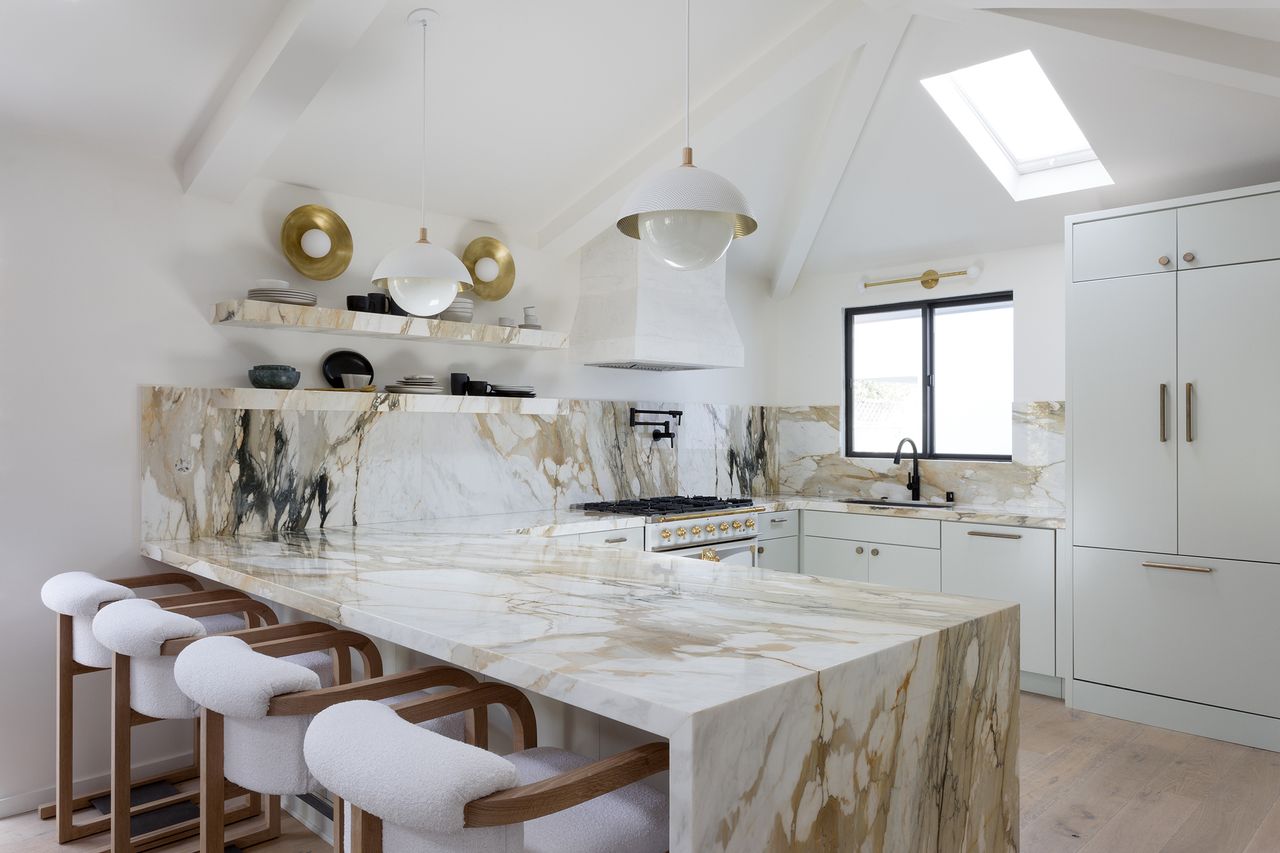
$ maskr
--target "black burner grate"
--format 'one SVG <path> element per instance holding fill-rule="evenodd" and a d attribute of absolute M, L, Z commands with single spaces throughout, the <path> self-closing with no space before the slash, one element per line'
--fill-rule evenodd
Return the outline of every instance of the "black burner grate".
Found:
<path fill-rule="evenodd" d="M 724 498 L 705 496 L 671 496 L 634 500 L 597 502 L 582 504 L 582 510 L 589 512 L 646 516 L 659 515 L 676 515 L 727 510 L 751 506 L 754 502 L 749 498 Z"/>

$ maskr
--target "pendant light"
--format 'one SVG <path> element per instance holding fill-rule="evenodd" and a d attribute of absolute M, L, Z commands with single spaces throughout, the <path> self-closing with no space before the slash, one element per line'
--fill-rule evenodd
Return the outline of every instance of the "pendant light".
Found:
<path fill-rule="evenodd" d="M 627 200 L 616 226 L 626 236 L 640 240 L 662 262 L 677 270 L 693 270 L 708 267 L 723 257 L 734 239 L 751 235 L 757 228 L 744 195 L 728 180 L 712 172 L 694 167 L 690 137 L 690 0 L 686 0 L 685 31 L 685 142 L 681 166 L 664 172 L 641 184 Z"/>
<path fill-rule="evenodd" d="M 427 29 L 429 22 L 438 16 L 434 9 L 415 9 L 408 17 L 409 24 L 420 26 L 422 35 L 421 186 L 420 208 L 421 222 L 418 241 L 390 252 L 377 266 L 372 276 L 373 285 L 387 290 L 394 301 L 408 313 L 418 316 L 435 316 L 450 305 L 463 285 L 471 280 L 469 272 L 461 260 L 449 251 L 428 242 L 426 225 L 427 135 Z"/>

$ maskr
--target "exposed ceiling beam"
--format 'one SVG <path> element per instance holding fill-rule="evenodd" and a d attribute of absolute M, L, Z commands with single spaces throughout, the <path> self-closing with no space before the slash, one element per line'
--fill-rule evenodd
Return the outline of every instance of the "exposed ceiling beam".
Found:
<path fill-rule="evenodd" d="M 289 0 L 248 62 L 182 160 L 178 169 L 185 190 L 231 201 L 258 172 L 323 85 L 381 11 L 385 3 L 372 0 Z"/>
<path fill-rule="evenodd" d="M 985 9 L 963 8 L 969 0 L 914 0 L 912 6 L 919 13 L 950 21 L 1031 34 L 1039 38 L 1050 38 L 1085 55 L 1101 51 L 1117 60 L 1163 72 L 1274 97 L 1280 97 L 1280 53 L 1272 41 L 1232 33 L 1140 11 L 1113 9 Z"/>
<path fill-rule="evenodd" d="M 693 141 L 700 162 L 796 94 L 837 64 L 846 61 L 865 41 L 880 17 L 872 10 L 846 0 L 834 0 L 692 109 Z M 619 209 L 632 189 L 646 174 L 678 165 L 682 138 L 682 119 L 677 120 L 538 231 L 538 246 L 558 254 L 569 255 L 616 222 Z"/>
<path fill-rule="evenodd" d="M 852 157 L 911 19 L 909 12 L 889 12 L 878 26 L 843 80 L 821 134 L 815 155 L 809 162 L 791 195 L 786 214 L 782 217 L 787 236 L 784 250 L 772 284 L 772 293 L 775 298 L 785 297 L 792 291 L 807 259 L 839 185 Z"/>

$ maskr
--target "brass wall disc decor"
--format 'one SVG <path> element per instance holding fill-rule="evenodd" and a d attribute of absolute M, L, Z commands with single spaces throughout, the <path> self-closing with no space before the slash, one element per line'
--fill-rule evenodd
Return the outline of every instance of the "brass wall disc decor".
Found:
<path fill-rule="evenodd" d="M 514 284 L 516 269 L 510 250 L 495 237 L 478 237 L 470 242 L 464 251 L 461 259 L 471 275 L 473 284 L 473 293 L 476 298 L 487 301 L 497 301 L 508 295 Z M 475 264 L 483 258 L 492 258 L 497 262 L 499 270 L 497 275 L 492 281 L 486 282 L 476 277 Z"/>
<path fill-rule="evenodd" d="M 321 205 L 309 204 L 298 207 L 288 214 L 284 220 L 281 231 L 281 245 L 284 255 L 296 271 L 313 280 L 324 281 L 334 279 L 346 271 L 351 260 L 353 248 L 352 236 L 348 227 L 341 217 L 334 211 Z M 329 237 L 330 245 L 328 253 L 321 257 L 312 257 L 303 250 L 302 243 L 303 235 L 314 229 L 320 231 Z"/>

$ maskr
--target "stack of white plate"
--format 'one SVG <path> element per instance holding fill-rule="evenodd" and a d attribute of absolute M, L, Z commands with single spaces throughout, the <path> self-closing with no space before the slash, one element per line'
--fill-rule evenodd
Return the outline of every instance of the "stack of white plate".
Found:
<path fill-rule="evenodd" d="M 313 306 L 317 304 L 316 294 L 306 291 L 288 288 L 262 287 L 255 287 L 248 290 L 248 296 L 250 300 L 309 306 Z"/>
<path fill-rule="evenodd" d="M 385 389 L 391 393 L 416 394 L 443 394 L 447 393 L 446 389 L 442 388 L 434 376 L 426 375 L 410 375 L 403 378 L 400 383 L 388 384 Z"/>
<path fill-rule="evenodd" d="M 471 323 L 474 312 L 474 297 L 460 293 L 450 305 L 439 315 L 438 319 L 460 322 Z"/>
<path fill-rule="evenodd" d="M 533 397 L 537 395 L 533 386 L 513 385 L 504 385 L 493 383 L 491 385 L 493 395 L 507 397 Z"/>

